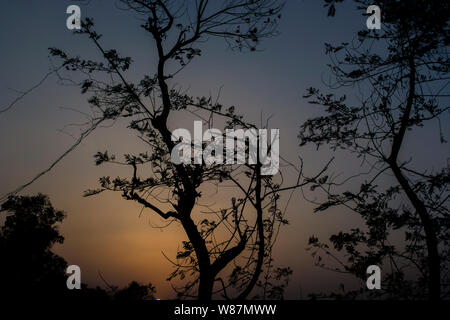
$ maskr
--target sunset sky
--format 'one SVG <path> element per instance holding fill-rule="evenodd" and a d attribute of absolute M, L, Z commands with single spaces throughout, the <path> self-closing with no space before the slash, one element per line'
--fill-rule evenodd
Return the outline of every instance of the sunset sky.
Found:
<path fill-rule="evenodd" d="M 288 0 L 283 12 L 278 36 L 261 42 L 261 51 L 240 53 L 230 50 L 224 40 L 212 39 L 202 45 L 202 56 L 197 58 L 170 83 L 195 95 L 216 96 L 220 89 L 220 100 L 223 105 L 233 105 L 251 121 L 257 122 L 272 115 L 270 128 L 280 128 L 280 154 L 297 164 L 299 155 L 305 160 L 305 171 L 312 174 L 320 169 L 332 156 L 336 156 L 334 171 L 350 173 L 358 170 L 359 162 L 348 155 L 310 148 L 299 148 L 297 136 L 300 123 L 320 112 L 301 97 L 309 86 L 324 88 L 323 81 L 329 77 L 324 44 L 352 40 L 356 31 L 365 27 L 366 18 L 347 4 L 340 6 L 335 18 L 328 18 L 321 0 Z M 165 222 L 150 211 L 142 211 L 138 204 L 123 199 L 119 193 L 105 193 L 84 199 L 83 190 L 98 187 L 98 178 L 104 175 L 129 175 L 130 171 L 111 166 L 96 167 L 93 156 L 96 152 L 106 150 L 117 155 L 145 150 L 145 146 L 131 130 L 126 129 L 127 122 L 120 120 L 112 126 L 98 129 L 51 171 L 21 193 L 26 195 L 41 192 L 48 195 L 55 208 L 66 211 L 67 217 L 60 228 L 66 241 L 53 249 L 71 264 L 80 265 L 82 272 L 82 281 L 92 286 L 104 284 L 98 275 L 99 271 L 109 283 L 122 286 L 134 280 L 155 285 L 161 299 L 175 296 L 166 279 L 173 268 L 161 253 L 173 258 L 181 241 L 187 240 L 181 227 L 175 223 L 164 229 Z M 82 17 L 93 17 L 105 48 L 116 48 L 123 56 L 131 56 L 134 62 L 126 77 L 134 81 L 146 74 L 153 75 L 155 71 L 155 49 L 152 40 L 139 26 L 139 22 L 131 12 L 121 10 L 110 0 L 80 1 L 56 0 L 5 0 L 0 2 L 0 43 L 0 110 L 20 94 L 37 84 L 49 70 L 48 46 L 60 48 L 71 54 L 99 58 L 93 44 L 84 36 L 74 35 L 66 27 L 67 5 L 80 4 Z M 81 95 L 79 88 L 61 85 L 52 74 L 43 83 L 6 112 L 0 114 L 0 196 L 10 192 L 46 168 L 73 143 L 80 130 L 75 124 L 87 121 L 82 112 L 89 112 L 86 95 Z M 335 290 L 341 282 L 358 285 L 353 279 L 316 268 L 309 253 L 305 251 L 309 236 L 313 234 L 325 239 L 334 232 L 353 227 L 360 222 L 355 214 L 333 210 L 327 213 L 313 214 L 313 205 L 296 192 L 285 214 L 290 223 L 282 229 L 273 253 L 277 265 L 291 267 L 294 271 L 286 297 L 294 299 L 305 297 L 309 292 Z M 414 156 L 418 165 L 426 163 L 438 166 L 445 164 L 447 151 L 442 146 L 427 143 L 429 137 L 439 135 L 438 128 L 432 127 L 415 134 L 406 150 L 421 150 Z M 172 129 L 182 125 L 184 119 L 172 119 L 170 125 Z M 212 199 L 218 195 L 211 191 L 205 195 Z"/>

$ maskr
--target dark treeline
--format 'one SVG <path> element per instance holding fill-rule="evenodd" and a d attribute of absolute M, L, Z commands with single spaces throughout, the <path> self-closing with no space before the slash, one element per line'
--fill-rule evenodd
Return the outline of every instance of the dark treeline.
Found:
<path fill-rule="evenodd" d="M 5 222 L 0 230 L 0 297 L 27 299 L 78 299 L 112 301 L 155 299 L 156 289 L 150 284 L 144 285 L 132 280 L 128 286 L 121 288 L 107 284 L 105 289 L 99 287 L 90 288 L 85 284 L 81 284 L 81 289 L 75 289 L 69 290 L 66 284 L 67 278 L 66 270 L 68 265 L 64 258 L 55 254 L 51 250 L 54 244 L 62 244 L 65 240 L 59 231 L 59 227 L 66 215 L 63 211 L 57 210 L 53 207 L 48 197 L 42 194 L 31 196 L 13 196 L 2 204 L 0 213 L 5 216 Z"/>

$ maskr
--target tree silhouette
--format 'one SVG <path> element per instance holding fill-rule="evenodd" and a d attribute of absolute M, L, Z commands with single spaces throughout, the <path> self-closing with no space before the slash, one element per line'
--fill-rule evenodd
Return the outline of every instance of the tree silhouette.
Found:
<path fill-rule="evenodd" d="M 435 301 L 448 294 L 449 230 L 449 212 L 448 208 L 450 171 L 448 165 L 441 168 L 419 166 L 415 163 L 413 150 L 404 148 L 412 131 L 425 126 L 441 125 L 440 119 L 448 115 L 449 58 L 448 54 L 450 6 L 448 2 L 436 1 L 402 1 L 386 0 L 377 2 L 382 11 L 382 30 L 360 30 L 355 41 L 335 46 L 326 43 L 326 51 L 332 62 L 330 67 L 336 81 L 329 85 L 335 89 L 349 86 L 357 87 L 363 96 L 358 103 L 347 102 L 346 96 L 337 97 L 332 94 L 322 94 L 318 89 L 310 88 L 304 97 L 312 99 L 311 103 L 326 106 L 325 115 L 308 120 L 301 127 L 299 137 L 302 145 L 314 144 L 318 147 L 328 145 L 333 150 L 343 149 L 355 154 L 369 168 L 368 172 L 342 180 L 330 177 L 317 181 L 313 188 L 319 188 L 326 193 L 328 199 L 317 207 L 315 211 L 322 211 L 334 206 L 344 206 L 359 214 L 365 222 L 366 230 L 355 228 L 348 232 L 340 232 L 329 239 L 337 253 L 333 254 L 329 244 L 321 243 L 314 235 L 309 241 L 319 266 L 350 273 L 362 279 L 366 278 L 365 271 L 369 264 L 384 264 L 385 280 L 381 291 L 374 290 L 373 294 L 406 299 L 427 297 Z M 403 233 L 404 243 L 395 245 L 389 234 Z M 389 186 L 381 178 L 388 173 L 392 173 L 395 183 Z M 354 1 L 364 12 L 372 1 Z M 339 264 L 334 268 L 323 260 L 325 255 Z M 360 187 L 354 191 L 349 188 L 359 176 Z M 334 3 L 343 1 L 326 1 L 332 8 L 330 15 L 335 13 Z M 441 129 L 440 143 L 446 143 Z M 352 296 L 360 292 L 351 292 Z"/>
<path fill-rule="evenodd" d="M 146 285 L 142 285 L 135 281 L 132 281 L 129 285 L 122 289 L 115 292 L 113 298 L 117 301 L 128 301 L 151 300 L 156 300 L 155 295 L 156 291 L 155 287 L 150 284 Z"/>
<path fill-rule="evenodd" d="M 47 196 L 40 194 L 34 196 L 13 196 L 1 205 L 1 213 L 6 214 L 5 222 L 0 231 L 0 245 L 1 261 L 0 268 L 1 284 L 0 289 L 3 295 L 50 295 L 67 290 L 65 271 L 67 264 L 63 258 L 51 252 L 52 246 L 57 243 L 62 243 L 64 239 L 59 233 L 58 225 L 66 217 L 64 213 L 53 208 Z"/>
<path fill-rule="evenodd" d="M 260 287 L 260 298 L 280 297 L 285 286 L 285 278 L 293 272 L 287 268 L 274 269 L 271 252 L 279 226 L 287 223 L 278 205 L 280 192 L 295 189 L 309 182 L 299 178 L 294 186 L 282 186 L 282 176 L 264 175 L 265 167 L 259 155 L 260 148 L 268 147 L 269 152 L 274 145 L 264 146 L 258 141 L 256 164 L 236 164 L 232 165 L 175 163 L 170 160 L 176 144 L 168 124 L 169 116 L 176 114 L 197 116 L 208 129 L 218 123 L 225 129 L 258 130 L 256 126 L 243 120 L 233 106 L 226 108 L 211 97 L 194 97 L 174 88 L 170 88 L 170 80 L 188 65 L 191 60 L 202 53 L 198 46 L 209 37 L 224 38 L 232 49 L 254 51 L 261 39 L 275 34 L 283 2 L 274 0 L 220 1 L 170 1 L 154 0 L 138 1 L 124 0 L 120 2 L 143 21 L 141 27 L 148 33 L 156 48 L 157 58 L 157 73 L 145 76 L 139 83 L 132 83 L 125 75 L 133 60 L 129 57 L 121 57 L 116 49 L 106 50 L 100 42 L 101 35 L 95 32 L 92 18 L 83 21 L 81 30 L 75 33 L 86 35 L 93 41 L 102 56 L 102 61 L 85 60 L 80 57 L 71 57 L 60 49 L 50 48 L 51 54 L 62 59 L 64 68 L 89 76 L 80 85 L 82 92 L 92 94 L 89 102 L 97 113 L 93 117 L 91 130 L 104 121 L 129 118 L 129 128 L 136 131 L 140 139 L 146 143 L 149 149 L 136 155 L 126 154 L 122 161 L 106 151 L 95 154 L 97 165 L 108 163 L 130 167 L 131 178 L 112 178 L 108 176 L 100 178 L 100 188 L 86 191 L 85 196 L 91 196 L 107 190 L 120 192 L 125 199 L 137 202 L 161 218 L 181 225 L 189 241 L 184 241 L 175 261 L 168 258 L 176 267 L 168 279 L 187 280 L 182 287 L 174 287 L 180 297 L 196 297 L 205 300 L 220 296 L 229 299 L 246 299 L 255 287 Z M 229 206 L 209 206 L 202 202 L 202 187 L 234 187 L 236 195 L 229 198 Z M 242 148 L 248 156 L 250 146 L 245 137 L 234 151 Z M 260 281 L 260 275 L 265 273 L 264 281 Z M 173 70 L 173 61 L 179 68 Z"/>
<path fill-rule="evenodd" d="M 112 300 L 123 301 L 154 300 L 156 291 L 155 287 L 151 284 L 143 285 L 135 281 L 130 282 L 128 286 L 121 288 L 107 284 L 107 291 L 99 287 L 90 288 L 82 282 L 80 290 L 69 290 L 66 285 L 67 276 L 66 272 L 67 264 L 63 257 L 54 254 L 51 250 L 55 243 L 63 244 L 64 239 L 59 231 L 59 227 L 66 215 L 63 211 L 54 209 L 48 197 L 40 193 L 33 196 L 11 196 L 2 204 L 0 212 L 6 215 L 5 221 L 0 230 L 0 253 L 1 257 L 0 272 L 0 297 L 19 299 L 30 297 L 40 300 L 51 298 L 58 299 L 106 301 Z"/>

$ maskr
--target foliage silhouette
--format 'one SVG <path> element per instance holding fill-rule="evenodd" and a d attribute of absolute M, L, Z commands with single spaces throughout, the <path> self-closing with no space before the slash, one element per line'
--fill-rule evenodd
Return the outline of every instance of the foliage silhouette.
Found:
<path fill-rule="evenodd" d="M 449 68 L 450 64 L 448 52 L 450 42 L 449 31 L 450 3 L 440 1 L 402 1 L 387 0 L 377 1 L 382 13 L 382 30 L 361 30 L 353 42 L 336 45 L 326 44 L 326 53 L 331 57 L 330 69 L 336 80 L 328 85 L 334 89 L 349 87 L 358 88 L 363 97 L 357 104 L 349 102 L 345 95 L 338 97 L 311 87 L 305 95 L 313 104 L 326 107 L 325 115 L 308 120 L 302 124 L 299 135 L 301 145 L 329 146 L 333 150 L 346 150 L 361 159 L 367 171 L 340 181 L 331 174 L 324 179 L 315 181 L 313 188 L 324 191 L 328 199 L 317 206 L 316 211 L 323 211 L 336 206 L 345 207 L 359 214 L 365 223 L 365 229 L 356 228 L 330 236 L 330 244 L 322 243 L 314 235 L 310 239 L 309 244 L 318 265 L 335 271 L 353 274 L 362 280 L 366 279 L 366 268 L 372 264 L 382 265 L 385 278 L 381 289 L 369 293 L 373 296 L 402 299 L 438 299 L 448 297 L 449 287 L 449 194 L 450 169 L 448 163 L 440 168 L 419 166 L 414 162 L 416 150 L 406 148 L 406 144 L 412 145 L 411 132 L 435 124 L 448 123 L 449 107 L 448 102 Z M 348 292 L 343 296 L 353 298 L 368 293 L 363 289 L 355 292 Z M 364 10 L 373 2 L 356 0 L 357 8 Z M 394 234 L 403 235 L 403 244 L 391 239 Z M 389 186 L 382 178 L 391 173 L 393 184 Z M 446 143 L 442 131 L 436 142 Z M 353 180 L 361 185 L 353 190 Z M 340 1 L 325 1 L 331 6 Z M 330 15 L 335 14 L 334 6 Z"/>
<path fill-rule="evenodd" d="M 150 284 L 143 285 L 135 281 L 130 282 L 128 286 L 121 288 L 110 286 L 105 290 L 99 287 L 89 288 L 83 282 L 80 290 L 69 290 L 66 285 L 67 276 L 66 272 L 67 263 L 62 257 L 55 254 L 51 251 L 54 244 L 62 244 L 64 239 L 59 231 L 59 227 L 66 215 L 63 211 L 54 209 L 48 197 L 40 193 L 33 196 L 10 196 L 7 201 L 2 204 L 0 212 L 6 215 L 5 221 L 0 230 L 0 253 L 1 257 L 0 270 L 0 296 L 10 299 L 20 299 L 31 297 L 36 300 L 54 299 L 72 301 L 77 300 L 100 301 L 125 301 L 154 300 L 156 291 L 155 287 Z"/>
<path fill-rule="evenodd" d="M 230 299 L 244 299 L 249 297 L 255 287 L 259 287 L 263 298 L 281 296 L 269 293 L 269 288 L 276 288 L 280 294 L 285 286 L 275 284 L 291 274 L 287 269 L 272 278 L 266 275 L 275 272 L 271 251 L 280 225 L 287 223 L 278 205 L 281 192 L 295 189 L 308 183 L 300 174 L 296 185 L 282 186 L 283 178 L 261 175 L 262 165 L 259 159 L 256 165 L 240 164 L 236 165 L 174 164 L 169 158 L 175 145 L 168 123 L 169 115 L 193 115 L 202 120 L 205 127 L 211 128 L 213 123 L 223 123 L 224 129 L 258 129 L 255 125 L 245 121 L 232 105 L 227 108 L 211 97 L 193 97 L 176 88 L 170 88 L 171 80 L 195 58 L 201 55 L 200 44 L 210 37 L 223 38 L 232 49 L 255 51 L 261 39 L 275 35 L 283 1 L 272 0 L 180 1 L 144 0 L 140 1 L 123 0 L 124 9 L 136 14 L 142 21 L 141 25 L 155 45 L 157 68 L 155 75 L 146 75 L 137 84 L 127 80 L 126 73 L 132 63 L 131 57 L 122 57 L 116 49 L 105 49 L 100 42 L 101 36 L 94 29 L 93 20 L 89 18 L 83 21 L 81 30 L 75 33 L 88 36 L 99 50 L 103 60 L 95 61 L 72 57 L 58 48 L 51 48 L 49 53 L 60 58 L 65 69 L 89 76 L 79 84 L 82 93 L 90 94 L 89 102 L 94 110 L 93 124 L 125 118 L 129 119 L 129 128 L 136 131 L 140 139 L 147 144 L 148 149 L 136 155 L 125 154 L 122 161 L 106 151 L 98 152 L 95 156 L 97 166 L 107 163 L 129 167 L 133 175 L 129 178 L 104 176 L 100 180 L 100 188 L 87 190 L 85 196 L 91 196 L 106 191 L 120 192 L 125 199 L 137 202 L 160 218 L 180 224 L 189 240 L 183 242 L 175 261 L 169 258 L 175 268 L 168 280 L 185 280 L 184 285 L 175 289 L 180 297 L 196 297 L 203 300 L 219 297 Z M 202 189 L 209 185 L 219 188 L 223 186 L 235 188 L 236 195 L 230 197 L 228 207 L 210 207 L 202 203 Z M 260 281 L 260 276 L 265 273 L 264 281 Z M 244 145 L 246 153 L 249 145 Z M 203 207 L 208 212 L 200 212 Z M 268 284 L 270 279 L 276 282 Z M 234 264 L 234 269 L 228 270 Z"/>
<path fill-rule="evenodd" d="M 65 271 L 67 264 L 63 258 L 51 252 L 52 246 L 57 243 L 62 243 L 64 239 L 59 233 L 58 225 L 66 217 L 64 213 L 53 208 L 48 198 L 44 195 L 40 194 L 34 196 L 13 196 L 1 205 L 1 212 L 6 214 L 5 222 L 0 231 L 0 247 L 1 257 L 0 271 L 2 295 L 52 295 L 56 292 L 67 291 Z"/>
<path fill-rule="evenodd" d="M 156 289 L 152 284 L 144 285 L 139 283 L 135 281 L 131 281 L 129 285 L 114 293 L 113 299 L 117 301 L 129 301 L 150 300 L 155 300 Z"/>

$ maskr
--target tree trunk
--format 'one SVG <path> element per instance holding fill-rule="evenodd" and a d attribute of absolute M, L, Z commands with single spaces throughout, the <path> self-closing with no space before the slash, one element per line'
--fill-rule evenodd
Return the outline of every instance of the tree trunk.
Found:
<path fill-rule="evenodd" d="M 390 156 L 387 161 L 397 180 L 418 214 L 424 229 L 428 254 L 427 260 L 428 260 L 429 277 L 428 282 L 428 295 L 430 300 L 440 300 L 440 259 L 438 249 L 438 240 L 433 225 L 431 217 L 423 202 L 411 187 L 408 181 L 402 172 L 397 162 L 398 157 L 406 131 L 409 125 L 411 111 L 414 103 L 416 79 L 416 68 L 413 53 L 408 58 L 410 72 L 409 77 L 409 90 L 406 105 L 401 119 L 399 131 L 394 135 L 391 152 Z"/>
<path fill-rule="evenodd" d="M 199 267 L 199 275 L 200 273 L 199 282 L 198 299 L 204 301 L 208 301 L 212 299 L 212 294 L 214 282 L 214 275 L 212 271 L 209 255 L 209 253 L 204 240 L 201 236 L 196 226 L 190 216 L 184 216 L 181 220 L 184 229 L 194 249 L 197 259 Z"/>
<path fill-rule="evenodd" d="M 405 192 L 408 198 L 416 210 L 420 218 L 425 233 L 428 256 L 427 258 L 428 262 L 429 275 L 428 284 L 428 292 L 429 300 L 440 300 L 440 259 L 438 249 L 438 243 L 436 234 L 429 214 L 424 204 L 412 189 L 397 164 L 391 164 L 391 168 L 396 178 Z"/>

